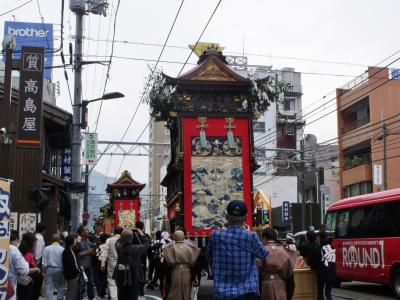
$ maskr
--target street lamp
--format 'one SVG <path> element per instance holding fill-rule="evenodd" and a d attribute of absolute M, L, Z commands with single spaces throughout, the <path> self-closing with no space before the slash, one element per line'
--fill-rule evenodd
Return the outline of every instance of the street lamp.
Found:
<path fill-rule="evenodd" d="M 105 93 L 102 97 L 89 100 L 82 100 L 82 102 L 79 106 L 81 107 L 81 121 L 80 125 L 81 129 L 86 129 L 87 125 L 87 119 L 88 110 L 87 108 L 88 104 L 94 102 L 102 100 L 109 100 L 121 98 L 125 97 L 125 95 L 119 92 L 113 92 L 109 93 Z M 85 170 L 85 186 L 86 184 L 85 190 L 83 208 L 83 212 L 85 217 L 83 221 L 87 221 L 89 217 L 88 212 L 88 195 L 89 189 L 88 191 L 89 183 L 89 167 L 90 166 L 86 165 Z"/>
<path fill-rule="evenodd" d="M 82 115 L 81 122 L 81 129 L 85 129 L 87 127 L 87 123 L 88 117 L 87 119 L 88 110 L 87 108 L 88 104 L 94 102 L 102 100 L 109 100 L 121 98 L 125 97 L 125 95 L 119 92 L 111 92 L 109 93 L 105 93 L 102 97 L 89 100 L 82 100 L 82 103 L 80 104 L 81 108 L 81 117 Z"/>

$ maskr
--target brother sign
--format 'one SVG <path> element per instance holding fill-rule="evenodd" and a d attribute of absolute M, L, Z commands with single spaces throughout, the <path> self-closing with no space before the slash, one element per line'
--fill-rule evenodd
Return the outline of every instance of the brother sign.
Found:
<path fill-rule="evenodd" d="M 17 43 L 16 52 L 13 56 L 14 59 L 20 59 L 20 51 L 22 46 L 45 47 L 45 60 L 44 64 L 45 68 L 44 73 L 44 78 L 51 79 L 51 67 L 53 63 L 53 24 L 39 23 L 13 22 L 7 21 L 6 20 L 4 28 L 4 36 L 9 35 L 14 35 Z"/>

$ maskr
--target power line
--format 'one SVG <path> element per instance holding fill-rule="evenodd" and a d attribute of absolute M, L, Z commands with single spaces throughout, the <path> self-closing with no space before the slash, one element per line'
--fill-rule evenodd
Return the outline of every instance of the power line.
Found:
<path fill-rule="evenodd" d="M 314 160 L 310 160 L 307 162 L 327 162 L 330 158 L 343 156 L 343 153 L 334 153 L 337 154 L 333 156 L 331 155 L 319 157 Z M 379 153 L 385 151 L 383 145 L 374 147 L 372 152 L 363 155 L 359 155 L 359 157 L 365 157 L 375 153 Z M 396 115 L 386 119 L 373 124 L 371 124 L 367 127 L 361 129 L 366 129 L 372 126 L 386 121 L 395 117 L 397 117 L 400 115 Z M 312 147 L 304 148 L 304 151 L 309 152 L 316 150 L 320 145 L 318 144 Z M 257 183 L 261 178 L 259 176 L 255 181 L 255 185 L 258 186 L 270 180 L 270 179 L 261 183 Z M 400 141 L 393 140 L 392 143 L 388 143 L 387 146 L 392 146 L 400 143 Z M 399 147 L 387 148 L 386 151 L 397 150 L 395 149 L 400 149 L 400 145 Z M 400 120 L 396 120 L 385 125 L 389 126 L 400 121 Z M 366 134 L 373 131 L 380 129 L 381 128 L 375 128 L 367 132 L 361 133 Z M 277 170 L 273 169 L 271 173 L 264 175 L 267 176 L 272 175 Z M 389 130 L 393 130 L 400 127 L 399 125 L 395 127 L 389 128 Z M 384 160 L 383 159 L 377 159 L 371 162 Z M 267 165 L 265 165 L 263 169 L 267 170 Z M 294 162 L 298 163 L 302 161 L 296 160 Z M 277 175 L 275 177 L 279 178 L 281 176 Z M 340 168 L 339 166 L 334 168 Z M 333 169 L 332 167 L 328 169 Z M 290 161 L 287 162 L 290 163 Z"/>
<path fill-rule="evenodd" d="M 185 62 L 179 72 L 177 77 L 179 77 L 181 74 L 183 70 L 191 56 L 194 50 L 198 44 L 208 26 L 212 19 L 215 13 L 220 5 L 222 1 L 223 0 L 219 0 L 211 15 L 206 24 L 204 28 L 194 46 L 191 50 Z"/>
<path fill-rule="evenodd" d="M 296 113 L 296 115 L 300 115 L 300 117 L 295 119 L 294 122 L 295 123 L 300 120 L 303 120 L 305 116 L 306 116 L 322 108 L 328 103 L 333 101 L 337 98 L 335 97 L 321 105 L 302 116 L 302 112 L 304 112 L 304 109 L 303 109 Z M 374 67 L 378 66 L 382 63 L 390 59 L 396 55 L 400 52 L 400 50 L 397 50 L 396 52 L 392 54 L 388 57 L 379 62 Z M 378 70 L 378 71 L 364 79 L 359 82 L 354 88 L 359 86 L 365 82 L 371 77 L 372 77 L 381 71 L 382 70 Z M 386 68 L 400 59 L 400 58 L 398 58 L 393 61 L 384 67 Z M 312 105 L 320 101 L 321 100 L 325 100 L 326 96 L 324 96 L 312 104 Z M 347 86 L 351 84 L 353 80 L 348 82 L 345 86 Z M 265 136 L 255 141 L 256 142 L 260 140 L 265 139 Z M 335 92 L 337 90 L 335 90 L 326 95 L 329 95 Z M 277 133 L 276 129 L 273 133 Z M 269 130 L 274 128 L 270 127 Z M 365 86 L 363 89 L 366 88 Z M 346 97 L 342 98 L 345 99 Z"/>
<path fill-rule="evenodd" d="M 280 59 L 295 60 L 316 63 L 331 64 L 342 65 L 346 65 L 358 67 L 366 67 L 369 65 L 357 64 L 359 63 L 344 62 L 328 60 L 320 59 L 303 58 L 299 57 L 279 56 L 270 55 L 266 54 L 242 52 L 234 51 L 227 51 L 223 53 L 230 55 L 253 56 Z M 130 45 L 143 46 L 162 47 L 162 44 L 154 43 L 141 42 L 137 41 L 121 40 L 117 40 L 114 42 Z M 170 48 L 183 50 L 187 50 L 187 47 L 175 45 L 166 45 L 167 48 Z M 103 39 L 99 42 L 108 42 L 108 39 Z M 88 36 L 87 39 L 98 40 Z"/>
<path fill-rule="evenodd" d="M 109 79 L 111 67 L 114 51 L 115 42 L 116 28 L 117 19 L 121 0 L 118 0 L 116 9 L 115 13 L 113 29 L 113 37 L 112 39 L 113 41 L 111 45 L 111 51 L 108 64 L 105 82 L 103 90 L 103 94 L 105 94 L 107 86 Z M 96 133 L 97 131 L 100 116 L 101 114 L 103 103 L 103 98 L 100 102 L 100 106 L 96 121 L 95 130 Z"/>
<path fill-rule="evenodd" d="M 145 89 L 139 102 L 135 110 L 121 139 L 122 142 L 123 140 L 127 134 L 140 106 L 143 101 L 145 95 L 146 89 L 149 85 L 152 77 L 161 58 L 164 51 L 165 47 L 163 47 L 158 57 L 156 64 L 153 69 L 149 79 L 146 84 Z M 182 0 L 177 12 L 175 15 L 174 19 L 164 43 L 164 45 L 166 45 L 175 26 L 176 22 L 177 19 L 180 14 L 183 5 L 185 0 Z M 146 130 L 152 120 L 152 116 L 148 123 L 142 131 L 136 141 L 137 142 Z M 117 177 L 119 173 L 123 163 L 125 159 L 125 156 L 123 156 L 117 175 Z M 98 121 L 97 119 L 96 128 L 97 130 Z M 101 107 L 100 105 L 100 109 L 101 111 Z M 99 110 L 99 114 L 100 116 L 100 112 Z M 108 173 L 107 171 L 107 175 L 108 177 Z"/>
<path fill-rule="evenodd" d="M 109 19 L 107 37 L 107 41 L 104 53 L 104 57 L 109 57 L 109 55 L 107 55 L 108 51 L 109 43 L 112 42 L 110 39 L 111 30 L 113 22 L 112 21 L 112 17 L 115 12 L 114 9 L 114 0 L 112 0 L 111 5 L 111 7 L 109 15 L 110 16 Z M 107 70 L 107 69 L 103 68 L 104 72 L 102 75 L 103 78 L 104 76 L 104 80 L 106 80 Z M 97 110 L 97 115 L 100 111 L 101 105 L 100 102 L 97 106 L 96 104 Z M 96 82 L 96 78 L 94 76 L 93 85 L 93 89 L 94 87 L 94 83 Z M 114 57 L 115 59 L 115 54 Z M 97 63 L 96 66 L 97 68 Z"/>
<path fill-rule="evenodd" d="M 374 150 L 369 153 L 368 153 L 357 156 L 361 158 L 364 157 L 368 157 L 371 155 L 378 153 L 384 152 L 385 150 L 383 145 L 379 146 L 377 146 L 372 149 Z M 319 158 L 314 160 L 300 161 L 296 160 L 294 161 L 295 163 L 306 162 L 326 162 L 331 158 L 335 156 L 329 155 L 329 156 L 321 157 L 317 157 Z M 400 141 L 393 140 L 392 142 L 387 144 L 388 149 L 387 147 L 386 151 L 390 151 L 400 149 L 400 146 L 393 147 L 389 147 L 396 145 L 400 143 Z M 260 182 L 262 183 L 255 182 L 255 186 L 259 186 L 275 178 L 283 177 L 279 175 L 276 175 L 270 178 L 269 177 L 266 181 Z M 322 168 L 325 170 L 328 170 L 345 168 L 345 165 L 342 166 L 326 168 Z M 371 160 L 370 164 L 371 163 L 381 161 L 384 159 L 382 158 L 379 159 Z M 276 167 L 273 171 L 268 174 L 267 174 L 263 176 L 268 176 L 274 174 L 272 173 L 276 172 Z M 388 126 L 395 123 L 400 121 L 399 119 L 388 124 L 387 123 Z M 343 153 L 338 153 L 335 157 L 340 158 L 338 157 L 343 156 Z M 393 130 L 397 128 L 400 128 L 400 125 L 389 129 Z M 392 158 L 396 158 L 400 157 L 400 155 L 396 155 L 391 157 Z M 254 181 L 259 181 L 261 176 L 260 176 Z M 267 170 L 267 166 L 265 164 L 265 170 Z M 292 163 L 289 160 L 288 163 Z M 385 121 L 381 121 L 379 122 L 383 122 Z"/>
<path fill-rule="evenodd" d="M 123 135 L 121 140 L 123 140 L 125 137 L 136 115 L 139 108 L 143 101 L 148 88 L 153 77 L 158 64 L 159 63 L 163 53 L 166 45 L 169 39 L 178 17 L 185 0 L 182 0 L 169 31 L 165 41 L 164 46 L 161 51 L 156 62 L 155 66 L 154 66 L 147 82 L 141 98 L 136 107 L 128 125 Z"/>
<path fill-rule="evenodd" d="M 42 14 L 39 0 L 36 0 L 37 5 L 40 18 L 41 18 L 41 22 L 44 30 L 44 18 Z M 47 34 L 46 36 L 47 49 L 48 47 L 50 50 L 50 45 Z"/>
<path fill-rule="evenodd" d="M 1 6 L 0 9 L 4 9 L 11 6 L 13 3 L 13 5 L 19 3 L 17 2 L 22 2 L 22 0 L 9 0 L 13 2 L 7 3 L 6 4 Z"/>
<path fill-rule="evenodd" d="M 373 128 L 367 131 L 364 131 L 374 126 L 379 125 L 392 119 L 397 117 L 398 119 L 400 116 L 400 114 L 396 114 L 391 116 L 384 119 L 368 125 L 364 127 L 360 127 L 354 130 L 349 132 L 349 136 L 342 136 L 341 138 L 337 137 L 324 141 L 318 144 L 325 144 L 335 142 L 335 141 L 340 139 L 341 141 L 342 142 L 348 140 L 353 140 L 358 137 L 362 135 L 365 135 L 374 131 L 380 129 L 380 127 L 376 128 Z M 388 123 L 387 126 L 389 126 L 400 121 L 400 120 L 395 120 L 395 121 Z M 308 148 L 307 147 L 303 150 L 312 150 L 312 147 Z M 358 133 L 357 136 L 353 134 Z"/>
<path fill-rule="evenodd" d="M 274 176 L 273 174 L 273 176 L 260 183 L 254 186 L 257 187 L 272 180 L 276 180 L 280 178 L 285 176 L 276 175 Z M 396 155 L 395 155 L 386 158 L 387 160 L 391 159 L 400 158 L 400 154 Z M 339 169 L 342 167 L 338 166 L 340 167 L 322 168 L 325 170 Z M 371 160 L 371 163 L 383 161 L 383 158 L 379 159 Z M 400 149 L 400 147 L 396 147 L 389 150 Z M 272 175 L 272 173 L 265 175 L 266 176 Z"/>
<path fill-rule="evenodd" d="M 325 73 L 317 72 L 297 71 L 300 74 L 313 76 L 311 75 L 322 76 L 344 77 L 350 78 L 354 78 L 355 76 L 354 75 L 342 74 Z M 149 58 L 131 57 L 114 55 L 113 57 L 114 59 L 129 60 L 133 61 L 154 62 L 158 62 L 156 61 L 158 60 Z M 186 63 L 185 62 L 173 60 L 159 60 L 159 63 L 163 63 L 174 64 L 184 65 Z M 89 58 L 93 58 L 102 59 L 107 58 L 106 56 L 94 55 L 93 55 L 87 54 L 89 55 L 84 55 L 84 57 Z M 186 65 L 192 65 L 196 67 L 197 63 L 193 63 L 187 62 Z"/>
<path fill-rule="evenodd" d="M 61 0 L 61 21 L 60 34 L 61 36 L 60 47 L 59 49 L 64 71 L 64 77 L 66 81 L 68 92 L 71 107 L 73 107 L 73 103 L 71 91 L 69 83 L 67 71 L 65 62 L 65 58 L 63 53 L 64 39 L 64 13 L 65 1 L 63 0 Z"/>
<path fill-rule="evenodd" d="M 93 79 L 92 86 L 92 95 L 94 94 L 95 88 L 96 79 L 97 71 L 97 64 L 95 64 L 94 69 Z M 102 18 L 100 17 L 99 16 L 98 29 L 97 34 L 97 38 L 101 37 L 100 36 L 101 26 L 101 22 Z M 100 54 L 99 53 L 99 41 L 97 41 L 96 48 L 96 55 Z"/>
<path fill-rule="evenodd" d="M 146 130 L 150 124 L 153 118 L 151 117 L 149 121 L 138 137 L 135 142 L 136 143 L 137 143 Z M 125 156 L 123 156 L 120 166 L 117 172 L 117 176 L 115 177 L 117 177 L 122 167 L 122 165 L 125 159 Z M 135 148 L 131 149 L 128 151 L 133 151 Z"/>
<path fill-rule="evenodd" d="M 391 79 L 387 79 L 386 81 L 379 85 L 371 89 L 369 88 L 371 87 L 367 85 L 363 87 L 359 90 L 355 91 L 355 93 L 358 93 L 366 89 L 368 89 L 368 90 L 365 94 L 359 95 L 353 100 L 348 103 L 346 103 L 346 107 L 347 106 L 355 102 L 359 101 L 360 98 L 366 95 L 367 95 L 378 88 L 391 81 Z M 293 123 L 295 124 L 300 120 L 304 120 L 304 117 L 320 109 L 321 108 L 326 109 L 324 106 L 328 103 L 333 101 L 336 100 L 336 96 L 327 102 L 311 111 L 306 114 L 295 119 Z M 306 123 L 303 127 L 307 126 L 325 117 L 341 108 L 344 105 L 339 105 L 339 108 L 336 108 L 333 110 L 316 119 L 315 119 L 310 122 Z M 373 74 L 369 76 L 366 79 L 362 80 L 358 85 L 354 86 L 357 87 L 364 83 L 370 78 L 382 71 L 382 69 L 380 69 Z M 400 60 L 400 57 L 398 57 L 383 68 L 386 68 L 394 63 L 399 60 Z M 347 98 L 354 95 L 355 94 L 348 94 L 348 95 L 341 98 L 342 101 Z M 265 136 L 264 136 L 255 141 L 256 142 L 260 141 L 266 138 Z M 273 133 L 277 133 L 276 129 Z M 267 142 L 262 145 L 264 145 L 270 142 Z M 379 80 L 380 80 L 385 78 L 379 78 Z M 396 52 L 396 53 L 400 52 L 400 50 Z M 275 140 L 277 139 L 270 141 L 271 142 Z M 297 112 L 296 115 L 298 114 Z"/>
<path fill-rule="evenodd" d="M 12 9 L 0 14 L 0 17 L 12 12 L 28 4 L 34 0 L 28 0 L 28 1 Z"/>

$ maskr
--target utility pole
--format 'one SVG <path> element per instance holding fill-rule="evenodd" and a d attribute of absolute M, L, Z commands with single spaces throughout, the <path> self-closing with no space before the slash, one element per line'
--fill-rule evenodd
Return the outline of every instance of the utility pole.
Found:
<path fill-rule="evenodd" d="M 13 58 L 12 60 L 13 51 L 16 46 L 16 41 L 14 36 L 7 35 L 4 38 L 2 45 L 6 60 L 5 59 L 4 82 L 3 97 L 0 103 L 0 128 L 1 132 L 0 141 L 0 176 L 7 178 L 11 178 L 11 169 L 10 165 L 12 160 L 10 159 L 12 146 L 11 144 L 12 141 L 11 137 L 14 132 L 12 132 L 16 127 L 10 126 L 11 102 L 12 80 Z"/>
<path fill-rule="evenodd" d="M 387 128 L 385 123 L 383 123 L 382 125 L 382 129 L 383 147 L 384 147 L 383 152 L 383 189 L 386 191 L 388 189 L 387 176 L 387 134 L 388 136 Z"/>
<path fill-rule="evenodd" d="M 305 223 L 306 215 L 306 206 L 305 208 L 306 203 L 305 198 L 306 198 L 305 187 L 305 168 L 306 168 L 304 160 L 304 140 L 302 140 L 300 141 L 301 145 L 301 152 L 300 150 L 301 156 L 301 160 L 303 164 L 302 167 L 302 176 L 300 176 L 301 184 L 301 211 L 302 229 L 304 230 L 306 222 Z"/>
<path fill-rule="evenodd" d="M 85 13 L 85 2 L 83 1 L 79 3 L 75 0 L 75 6 L 70 6 L 70 9 L 75 13 L 76 17 L 75 40 L 74 65 L 74 97 L 73 112 L 72 135 L 72 182 L 81 182 L 81 133 L 80 129 L 81 117 L 82 85 L 82 50 L 83 28 L 83 17 Z M 79 223 L 80 202 L 77 198 L 73 198 L 71 205 L 71 224 L 72 230 L 76 230 Z"/>

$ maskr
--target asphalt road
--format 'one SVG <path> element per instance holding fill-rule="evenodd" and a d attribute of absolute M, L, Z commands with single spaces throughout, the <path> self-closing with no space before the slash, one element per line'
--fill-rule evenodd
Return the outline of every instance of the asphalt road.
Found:
<path fill-rule="evenodd" d="M 333 289 L 333 299 L 342 300 L 384 300 L 395 299 L 390 288 L 381 285 L 364 283 L 358 282 L 353 282 L 349 283 L 343 283 L 341 287 Z M 213 300 L 213 282 L 208 280 L 203 280 L 198 295 L 198 300 Z M 145 291 L 146 296 L 140 299 L 141 300 L 161 299 L 158 291 Z"/>
<path fill-rule="evenodd" d="M 338 300 L 384 300 L 395 299 L 390 288 L 381 285 L 364 283 L 358 282 L 353 282 L 349 283 L 343 283 L 341 287 L 333 289 L 333 299 Z M 202 280 L 202 284 L 199 290 L 198 296 L 198 300 L 213 300 L 213 282 L 209 280 Z M 138 299 L 140 300 L 161 300 L 159 289 L 153 290 L 155 291 L 145 290 L 145 296 Z"/>

